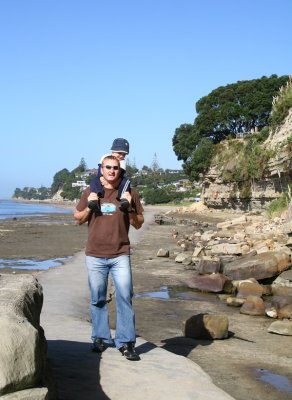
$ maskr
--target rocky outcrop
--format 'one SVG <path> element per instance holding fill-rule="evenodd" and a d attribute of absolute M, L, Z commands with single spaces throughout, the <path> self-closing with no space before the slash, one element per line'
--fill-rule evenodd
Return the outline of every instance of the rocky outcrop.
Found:
<path fill-rule="evenodd" d="M 228 306 L 240 308 L 240 313 L 252 316 L 265 316 L 286 322 L 273 325 L 269 331 L 285 335 L 292 335 L 292 229 L 288 229 L 287 220 L 291 219 L 292 211 L 290 207 L 287 212 L 287 218 L 279 217 L 269 220 L 262 215 L 253 215 L 245 213 L 236 218 L 212 225 L 196 220 L 196 214 L 193 219 L 189 213 L 189 221 L 184 224 L 178 223 L 176 228 L 170 233 L 178 249 L 163 249 L 163 255 L 169 254 L 169 259 L 177 263 L 181 263 L 183 269 L 190 271 L 180 281 L 190 288 L 203 292 L 215 293 Z M 185 322 L 184 335 L 188 337 L 192 337 L 200 332 L 200 339 L 202 334 L 196 323 L 198 321 L 193 317 Z M 214 325 L 218 326 L 215 318 Z"/>
<path fill-rule="evenodd" d="M 0 397 L 8 400 L 10 399 L 43 400 L 48 398 L 48 391 L 44 384 L 46 368 L 46 342 L 43 331 L 40 325 L 40 315 L 42 307 L 43 299 L 42 287 L 32 275 L 26 274 L 9 275 L 11 274 L 0 274 L 0 324 L 1 328 L 0 343 Z"/>
<path fill-rule="evenodd" d="M 251 192 L 251 197 L 247 199 L 241 195 L 236 183 L 222 178 L 222 172 L 218 165 L 212 166 L 204 178 L 201 198 L 206 206 L 211 208 L 224 209 L 228 208 L 246 210 L 263 210 L 265 206 L 273 200 L 279 197 L 283 192 L 287 191 L 288 185 L 292 178 L 292 171 L 291 150 L 287 144 L 287 139 L 292 137 L 292 108 L 282 126 L 275 132 L 270 134 L 269 138 L 265 141 L 264 146 L 267 149 L 273 149 L 275 153 L 274 157 L 270 159 L 267 166 L 265 175 L 262 179 L 254 180 L 250 188 Z M 224 165 L 224 167 L 231 170 L 235 168 L 236 159 Z M 239 141 L 243 139 L 234 139 Z"/>

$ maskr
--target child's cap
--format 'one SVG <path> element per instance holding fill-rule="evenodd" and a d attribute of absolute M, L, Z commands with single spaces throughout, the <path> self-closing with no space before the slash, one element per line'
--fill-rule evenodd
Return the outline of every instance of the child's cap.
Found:
<path fill-rule="evenodd" d="M 126 139 L 120 138 L 118 138 L 114 140 L 112 145 L 111 150 L 115 152 L 122 152 L 128 154 L 129 154 L 129 143 Z"/>

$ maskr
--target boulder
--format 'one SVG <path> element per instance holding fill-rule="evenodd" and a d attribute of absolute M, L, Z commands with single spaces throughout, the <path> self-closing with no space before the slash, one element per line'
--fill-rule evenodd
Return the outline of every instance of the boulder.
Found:
<path fill-rule="evenodd" d="M 219 273 L 220 271 L 220 262 L 219 258 L 210 257 L 206 256 L 203 256 L 200 260 L 197 269 L 200 274 L 206 274 Z"/>
<path fill-rule="evenodd" d="M 1 273 L 0 278 L 0 324 L 1 328 L 0 343 L 0 397 L 9 393 L 18 392 L 35 387 L 40 385 L 44 377 L 46 368 L 46 343 L 43 331 L 39 323 L 43 299 L 42 289 L 41 286 L 33 276 L 28 274 L 6 275 Z M 20 399 L 25 397 L 14 397 Z"/>
<path fill-rule="evenodd" d="M 265 315 L 265 306 L 263 301 L 260 297 L 251 295 L 249 296 L 248 296 L 245 302 L 240 309 L 240 313 L 254 316 L 258 316 Z"/>
<path fill-rule="evenodd" d="M 292 296 L 273 296 L 271 303 L 271 306 L 276 308 L 278 310 L 287 305 L 292 304 Z"/>
<path fill-rule="evenodd" d="M 237 295 L 238 298 L 246 298 L 250 295 L 259 296 L 257 297 L 262 297 L 262 296 L 264 292 L 264 288 L 257 282 L 243 282 L 239 287 Z"/>
<path fill-rule="evenodd" d="M 1 400 L 47 400 L 49 399 L 48 390 L 47 388 L 33 388 L 24 390 L 12 393 L 1 396 Z"/>
<path fill-rule="evenodd" d="M 292 319 L 292 304 L 288 304 L 278 310 L 277 314 L 279 319 Z"/>
<path fill-rule="evenodd" d="M 238 255 L 245 254 L 249 251 L 249 247 L 246 242 L 241 242 L 243 243 L 235 243 L 237 244 L 231 243 L 222 243 L 216 244 L 211 247 L 211 254 L 217 255 L 216 254 Z"/>
<path fill-rule="evenodd" d="M 175 262 L 180 263 L 181 263 L 186 259 L 191 256 L 190 255 L 190 254 L 185 252 L 183 253 L 176 254 L 178 255 L 175 258 Z"/>
<path fill-rule="evenodd" d="M 164 257 L 168 258 L 169 256 L 169 250 L 164 249 L 160 248 L 157 253 L 157 257 Z"/>
<path fill-rule="evenodd" d="M 273 295 L 292 296 L 292 282 L 290 279 L 291 274 L 291 270 L 287 271 L 284 272 L 286 273 L 282 273 L 273 281 L 272 286 L 272 291 Z"/>
<path fill-rule="evenodd" d="M 292 321 L 275 321 L 269 326 L 268 331 L 268 332 L 276 334 L 283 335 L 292 336 Z"/>
<path fill-rule="evenodd" d="M 184 322 L 183 327 L 183 334 L 187 337 L 198 339 L 206 340 L 215 339 L 223 339 L 228 338 L 228 328 L 229 324 L 228 317 L 224 315 L 198 314 L 194 315 Z"/>
<path fill-rule="evenodd" d="M 225 276 L 221 274 L 213 274 L 209 275 L 203 275 L 194 277 L 189 279 L 185 281 L 185 283 L 188 287 L 202 291 L 207 292 L 219 293 L 224 291 L 224 286 L 230 282 L 230 280 Z"/>
<path fill-rule="evenodd" d="M 229 306 L 237 307 L 241 307 L 244 304 L 245 300 L 244 298 L 240 298 L 229 296 L 226 300 L 226 304 Z"/>
<path fill-rule="evenodd" d="M 223 222 L 217 223 L 217 228 L 222 229 L 227 229 L 236 225 L 244 226 L 247 222 L 247 217 L 243 215 L 244 216 L 241 216 L 229 221 L 225 221 Z"/>
<path fill-rule="evenodd" d="M 224 275 L 225 275 L 233 280 L 238 280 L 247 279 L 251 277 L 255 278 L 257 280 L 274 277 L 291 266 L 291 258 L 289 253 L 276 251 L 276 252 L 271 251 L 259 254 L 252 257 L 248 257 L 233 261 L 224 265 L 223 271 Z"/>

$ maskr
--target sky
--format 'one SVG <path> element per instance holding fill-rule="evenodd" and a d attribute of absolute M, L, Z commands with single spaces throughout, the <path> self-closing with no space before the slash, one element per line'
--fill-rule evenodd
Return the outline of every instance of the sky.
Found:
<path fill-rule="evenodd" d="M 95 168 L 101 156 L 109 151 L 113 140 L 120 137 L 125 138 L 130 142 L 129 162 L 139 168 L 151 165 L 155 156 L 161 168 L 179 169 L 181 165 L 172 149 L 172 139 L 176 129 L 182 124 L 195 122 L 195 103 L 218 87 L 242 80 L 258 79 L 263 76 L 291 74 L 292 60 L 291 0 L 139 0 L 0 0 L 0 155 L 0 198 L 10 198 L 16 188 L 51 186 L 55 173 L 66 167 L 71 172 L 84 157 L 88 168 Z"/>

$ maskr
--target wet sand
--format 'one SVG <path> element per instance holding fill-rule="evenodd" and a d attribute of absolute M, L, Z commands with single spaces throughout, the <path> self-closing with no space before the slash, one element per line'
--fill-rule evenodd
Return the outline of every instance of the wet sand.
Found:
<path fill-rule="evenodd" d="M 227 306 L 219 301 L 216 295 L 198 293 L 181 287 L 181 279 L 191 276 L 192 272 L 170 259 L 157 258 L 156 253 L 160 247 L 175 248 L 175 243 L 171 237 L 172 225 L 158 225 L 154 223 L 153 214 L 167 210 L 162 208 L 146 208 L 145 214 L 147 221 L 139 238 L 132 230 L 132 260 L 134 283 L 137 334 L 146 340 L 173 353 L 185 356 L 197 363 L 209 374 L 215 384 L 238 400 L 254 399 L 281 400 L 292 399 L 292 389 L 282 384 L 281 378 L 288 378 L 291 385 L 292 380 L 291 345 L 291 337 L 274 335 L 267 332 L 267 328 L 272 321 L 265 317 L 254 317 L 239 314 L 239 310 Z M 87 233 L 87 226 L 76 226 L 71 215 L 50 215 L 52 216 L 21 219 L 14 221 L 0 221 L 0 250 L 1 258 L 38 258 L 43 259 L 70 256 L 84 249 Z M 222 341 L 202 341 L 183 338 L 182 333 L 182 322 L 191 316 L 200 312 L 228 315 L 230 326 L 230 338 Z M 201 213 L 190 217 L 213 223 L 224 220 L 227 216 L 223 213 Z M 171 295 L 168 299 L 159 298 L 160 293 Z M 182 225 L 176 225 L 177 229 L 182 232 L 186 228 Z M 112 311 L 111 324 L 114 329 L 114 315 Z M 265 374 L 270 374 L 270 379 L 265 383 Z M 188 297 L 188 300 L 182 300 L 182 295 Z"/>

